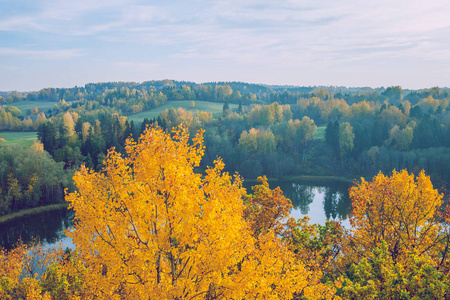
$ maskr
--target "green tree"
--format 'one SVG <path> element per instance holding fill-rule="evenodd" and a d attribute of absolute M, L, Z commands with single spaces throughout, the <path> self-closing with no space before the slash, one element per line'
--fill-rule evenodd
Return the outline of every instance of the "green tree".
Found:
<path fill-rule="evenodd" d="M 333 151 L 336 157 L 337 156 L 338 156 L 340 151 L 338 150 L 340 149 L 339 144 L 339 124 L 336 120 L 335 122 L 329 122 L 327 125 L 325 135 L 325 139 L 326 143 Z"/>
<path fill-rule="evenodd" d="M 353 150 L 354 145 L 353 141 L 354 141 L 355 136 L 353 132 L 353 127 L 348 122 L 344 122 L 339 125 L 339 147 L 340 155 L 343 156 Z"/>
<path fill-rule="evenodd" d="M 392 86 L 392 87 L 385 88 L 387 89 L 380 95 L 387 96 L 385 97 L 389 98 L 390 103 L 397 106 L 401 104 L 402 103 L 403 95 L 402 97 L 403 92 L 402 88 L 399 86 Z"/>
<path fill-rule="evenodd" d="M 337 294 L 344 299 L 435 299 L 448 299 L 450 296 L 450 283 L 446 275 L 435 268 L 429 258 L 418 256 L 416 252 L 411 252 L 404 264 L 396 264 L 390 255 L 388 247 L 386 243 L 382 243 L 378 248 L 373 248 L 371 258 L 363 258 L 360 262 L 350 265 L 344 276 L 339 280 Z"/>
<path fill-rule="evenodd" d="M 223 106 L 223 110 L 222 113 L 225 118 L 230 112 L 230 108 L 228 102 L 225 102 Z"/>
<path fill-rule="evenodd" d="M 310 118 L 306 116 L 302 118 L 302 119 L 299 123 L 299 127 L 297 131 L 297 135 L 300 140 L 301 144 L 307 145 L 307 142 L 312 139 L 317 127 L 314 123 L 314 120 L 310 119 Z"/>

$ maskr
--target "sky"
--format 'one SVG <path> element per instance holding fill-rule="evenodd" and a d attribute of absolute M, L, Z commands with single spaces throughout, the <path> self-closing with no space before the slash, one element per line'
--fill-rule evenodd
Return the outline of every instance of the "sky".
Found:
<path fill-rule="evenodd" d="M 184 0 L 145 1 L 129 0 L 68 0 L 60 1 L 38 0 L 0 0 L 0 91 L 33 91 L 51 87 L 73 87 L 93 82 L 126 81 L 141 82 L 151 80 L 171 79 L 197 82 L 226 81 L 239 81 L 251 83 L 308 86 L 385 87 L 398 85 L 410 89 L 450 86 L 450 0 L 419 0 L 320 0 L 232 0 L 228 1 Z"/>

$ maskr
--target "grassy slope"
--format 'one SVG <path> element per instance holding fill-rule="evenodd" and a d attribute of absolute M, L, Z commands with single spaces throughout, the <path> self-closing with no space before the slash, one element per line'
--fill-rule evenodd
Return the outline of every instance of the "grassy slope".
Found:
<path fill-rule="evenodd" d="M 0 132 L 0 137 L 2 137 L 6 140 L 5 144 L 17 144 L 20 146 L 24 147 L 28 147 L 32 145 L 37 138 L 37 133 L 35 132 Z"/>
<path fill-rule="evenodd" d="M 325 138 L 325 134 L 326 126 L 319 126 L 321 127 L 317 127 L 317 129 L 315 133 L 314 134 L 313 138 L 316 139 L 323 139 Z"/>
<path fill-rule="evenodd" d="M 58 102 L 38 101 L 23 101 L 21 102 L 17 102 L 9 104 L 7 105 L 11 106 L 15 106 L 19 109 L 21 110 L 24 115 L 27 113 L 27 110 L 31 110 L 32 108 L 37 107 L 40 112 L 44 112 L 48 110 L 49 109 L 53 109 L 54 105 L 59 103 Z"/>
<path fill-rule="evenodd" d="M 168 101 L 163 105 L 154 109 L 131 115 L 128 116 L 128 119 L 136 123 L 140 123 L 146 118 L 152 119 L 158 117 L 161 112 L 172 107 L 176 109 L 176 108 L 181 107 L 189 111 L 201 111 L 210 112 L 216 117 L 222 113 L 224 103 L 220 103 L 194 100 L 195 104 L 194 108 L 190 107 L 191 100 L 185 100 L 183 101 Z M 234 110 L 238 108 L 238 104 L 229 104 L 231 110 Z"/>
<path fill-rule="evenodd" d="M 184 101 L 169 101 L 162 106 L 151 110 L 128 116 L 129 120 L 132 120 L 136 123 L 141 123 L 145 117 L 150 119 L 157 118 L 161 112 L 172 107 L 175 108 L 181 107 L 189 111 L 197 111 L 195 110 L 210 112 L 216 117 L 222 113 L 223 107 L 223 103 L 219 103 L 203 101 L 195 101 L 195 108 L 190 107 L 191 100 Z M 0 132 L 0 137 L 2 137 L 6 140 L 5 144 L 17 144 L 23 147 L 30 147 L 37 138 L 36 132 Z M 24 113 L 34 107 L 38 107 L 39 111 L 45 111 L 52 108 L 57 102 L 31 101 L 23 101 L 10 104 L 17 107 Z M 229 104 L 231 110 L 235 110 L 238 108 L 238 104 Z"/>

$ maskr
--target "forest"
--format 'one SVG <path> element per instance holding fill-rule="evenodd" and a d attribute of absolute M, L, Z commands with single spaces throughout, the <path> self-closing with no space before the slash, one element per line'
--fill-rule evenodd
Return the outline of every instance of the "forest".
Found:
<path fill-rule="evenodd" d="M 450 180 L 450 139 L 449 90 L 445 89 L 404 90 L 398 86 L 378 89 L 364 88 L 268 86 L 234 82 L 201 84 L 164 80 L 139 83 L 123 82 L 88 84 L 83 87 L 60 89 L 50 88 L 28 93 L 6 92 L 0 93 L 0 127 L 4 132 L 36 131 L 45 151 L 58 163 L 65 163 L 58 180 L 61 191 L 64 187 L 74 188 L 68 178 L 82 163 L 92 169 L 101 170 L 103 160 L 111 146 L 123 153 L 126 139 L 131 135 L 137 138 L 149 124 L 155 124 L 169 131 L 175 126 L 183 124 L 189 128 L 191 135 L 201 128 L 205 130 L 204 139 L 206 149 L 200 168 L 204 169 L 219 156 L 224 160 L 228 172 L 239 172 L 245 179 L 254 179 L 263 174 L 271 178 L 282 178 L 299 175 L 361 177 L 369 178 L 381 171 L 387 174 L 394 170 L 406 169 L 415 174 L 422 170 L 429 174 L 436 186 L 445 188 Z M 15 200 L 9 183 L 15 177 L 22 192 L 28 188 L 31 177 L 18 175 L 6 166 L 0 170 L 2 195 L 21 205 L 3 204 L 2 214 L 31 206 L 20 199 Z M 160 106 L 182 101 L 189 103 L 185 108 L 170 107 L 154 117 L 135 122 L 134 115 L 149 112 Z M 196 101 L 221 105 L 221 114 L 196 109 Z M 28 203 L 44 204 L 48 199 Z M 45 195 L 43 190 L 38 194 Z"/>
<path fill-rule="evenodd" d="M 75 227 L 66 233 L 74 240 L 75 250 L 23 245 L 9 251 L 2 250 L 0 257 L 0 296 L 4 299 L 292 299 L 448 299 L 450 291 L 448 252 L 450 243 L 449 219 L 450 211 L 442 209 L 444 195 L 434 188 L 429 177 L 422 171 L 417 175 L 402 171 L 393 171 L 391 177 L 380 173 L 369 181 L 363 179 L 350 189 L 353 211 L 350 217 L 351 229 L 345 229 L 337 221 L 329 221 L 324 224 L 309 224 L 307 217 L 297 220 L 288 217 L 291 203 L 279 188 L 270 189 L 265 176 L 260 177 L 249 195 L 242 187 L 242 177 L 224 172 L 224 162 L 219 158 L 202 174 L 196 172 L 205 150 L 202 129 L 191 138 L 186 127 L 181 126 L 168 133 L 159 127 L 149 127 L 136 143 L 131 137 L 126 141 L 124 154 L 110 150 L 99 173 L 82 165 L 73 178 L 78 190 L 65 195 L 75 213 Z"/>
<path fill-rule="evenodd" d="M 445 208 L 444 191 L 450 179 L 450 89 L 403 90 L 400 86 L 374 89 L 370 88 L 270 86 L 237 82 L 197 83 L 164 80 L 139 83 L 122 82 L 89 84 L 68 89 L 50 88 L 34 92 L 0 92 L 0 129 L 5 132 L 36 131 L 38 139 L 29 149 L 0 144 L 0 215 L 38 206 L 68 201 L 77 221 L 74 230 L 68 233 L 76 246 L 75 251 L 51 250 L 23 245 L 0 254 L 0 297 L 7 299 L 75 299 L 79 298 L 130 299 L 361 299 L 450 299 L 447 257 L 450 243 L 449 213 Z M 300 175 L 361 177 L 349 191 L 352 200 L 351 229 L 346 229 L 333 220 L 323 224 L 309 224 L 308 219 L 289 219 L 290 202 L 280 189 L 270 189 L 266 179 Z M 164 109 L 157 117 L 143 119 L 143 123 L 133 121 L 133 115 L 144 113 L 175 101 L 187 101 L 189 106 Z M 220 105 L 221 113 L 198 110 L 200 100 Z M 243 179 L 259 179 L 251 191 L 242 190 Z"/>

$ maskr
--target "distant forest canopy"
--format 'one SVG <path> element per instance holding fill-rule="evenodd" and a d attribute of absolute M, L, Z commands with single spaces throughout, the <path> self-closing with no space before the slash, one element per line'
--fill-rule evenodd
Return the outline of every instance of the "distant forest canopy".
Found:
<path fill-rule="evenodd" d="M 404 90 L 398 86 L 383 88 L 305 87 L 260 85 L 237 82 L 197 83 L 164 80 L 139 83 L 125 82 L 88 84 L 83 87 L 65 88 L 50 88 L 28 93 L 4 92 L 0 94 L 0 130 L 19 131 L 37 131 L 44 148 L 56 161 L 65 163 L 64 169 L 73 169 L 84 163 L 90 168 L 99 170 L 109 148 L 113 147 L 123 153 L 125 141 L 129 136 L 138 137 L 148 124 L 155 124 L 168 130 L 182 123 L 189 127 L 190 134 L 203 127 L 206 150 L 201 168 L 212 165 L 217 156 L 223 157 L 228 172 L 237 171 L 246 178 L 255 178 L 263 174 L 280 178 L 292 175 L 309 175 L 372 176 L 381 171 L 388 175 L 393 169 L 399 170 L 405 168 L 416 174 L 423 169 L 430 175 L 435 185 L 446 185 L 450 180 L 450 98 L 449 89 L 436 87 L 420 90 Z M 133 115 L 165 105 L 170 108 L 171 101 L 187 100 L 189 105 L 182 109 L 177 106 L 161 111 L 158 117 L 144 119 L 143 123 L 133 122 Z M 213 114 L 200 105 L 200 100 L 219 105 L 221 112 Z"/>
<path fill-rule="evenodd" d="M 88 83 L 84 87 L 62 88 L 46 88 L 39 91 L 29 92 L 0 92 L 0 103 L 4 104 L 27 100 L 32 101 L 49 101 L 56 102 L 63 101 L 70 102 L 82 100 L 93 101 L 105 101 L 112 106 L 114 98 L 119 99 L 134 100 L 151 106 L 152 103 L 147 103 L 150 99 L 156 107 L 159 101 L 172 100 L 198 100 L 222 102 L 232 102 L 241 101 L 245 105 L 261 101 L 267 103 L 278 102 L 282 104 L 295 104 L 299 98 L 308 98 L 317 97 L 324 100 L 333 99 L 343 99 L 350 105 L 363 100 L 383 103 L 385 101 L 397 105 L 406 100 L 413 105 L 417 104 L 420 100 L 431 96 L 435 99 L 442 99 L 449 98 L 449 88 L 443 88 L 435 87 L 428 89 L 415 90 L 403 89 L 399 86 L 374 88 L 366 87 L 357 87 L 353 88 L 332 86 L 323 86 L 305 87 L 295 86 L 252 84 L 240 82 L 213 82 L 198 84 L 193 82 L 167 80 L 149 81 L 140 83 L 128 82 Z M 123 113 L 135 113 L 137 112 L 126 108 Z M 122 109 L 121 105 L 116 109 Z"/>

